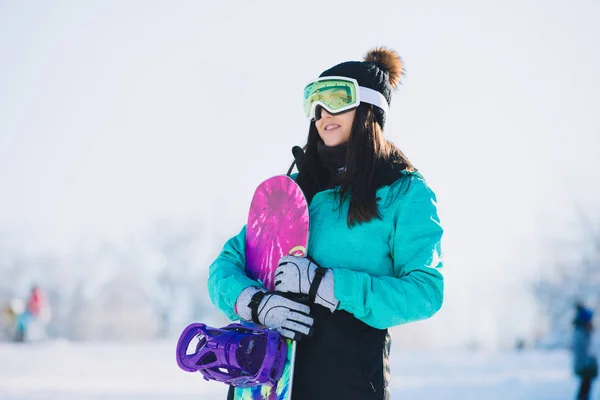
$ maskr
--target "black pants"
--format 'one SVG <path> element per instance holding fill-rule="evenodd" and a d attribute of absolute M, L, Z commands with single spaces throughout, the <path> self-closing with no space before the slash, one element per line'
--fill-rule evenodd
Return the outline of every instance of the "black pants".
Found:
<path fill-rule="evenodd" d="M 580 386 L 578 391 L 577 400 L 589 400 L 589 397 L 591 389 L 592 379 L 588 377 L 582 377 L 581 380 Z"/>
<path fill-rule="evenodd" d="M 311 314 L 314 318 L 314 334 L 310 337 L 306 337 L 297 343 L 297 348 L 294 369 L 292 400 L 330 400 L 334 399 L 353 400 L 390 400 L 389 385 L 389 356 L 391 339 L 388 330 L 381 330 L 368 326 L 347 312 L 338 310 L 333 313 L 321 306 L 315 305 L 311 309 Z M 232 389 L 228 395 L 232 397 Z"/>

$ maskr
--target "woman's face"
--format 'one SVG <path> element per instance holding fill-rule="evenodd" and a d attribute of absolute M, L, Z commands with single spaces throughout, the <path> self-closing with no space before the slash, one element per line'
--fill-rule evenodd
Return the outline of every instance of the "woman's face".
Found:
<path fill-rule="evenodd" d="M 356 112 L 356 108 L 341 114 L 332 115 L 322 108 L 321 113 L 321 118 L 315 122 L 316 127 L 321 138 L 326 146 L 336 146 L 348 142 L 350 135 L 353 122 Z"/>

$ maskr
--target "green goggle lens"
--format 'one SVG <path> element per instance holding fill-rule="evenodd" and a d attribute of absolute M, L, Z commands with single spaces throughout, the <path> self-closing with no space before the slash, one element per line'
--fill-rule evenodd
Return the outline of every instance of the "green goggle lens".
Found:
<path fill-rule="evenodd" d="M 307 118 L 311 117 L 315 103 L 322 105 L 327 111 L 335 113 L 358 105 L 357 86 L 355 82 L 339 79 L 323 79 L 311 82 L 305 87 L 304 94 L 304 111 Z"/>

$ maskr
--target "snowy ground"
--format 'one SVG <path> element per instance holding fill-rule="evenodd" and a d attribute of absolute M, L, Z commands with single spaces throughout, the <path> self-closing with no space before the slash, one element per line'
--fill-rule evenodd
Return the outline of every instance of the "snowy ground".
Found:
<path fill-rule="evenodd" d="M 199 374 L 185 373 L 177 368 L 174 358 L 174 342 L 157 342 L 137 344 L 123 343 L 84 343 L 52 342 L 20 345 L 0 343 L 0 400 L 62 399 L 95 400 L 137 399 L 142 400 L 225 399 L 226 388 L 222 384 L 204 381 Z M 573 399 L 577 383 L 570 373 L 569 355 L 564 352 L 534 352 L 491 354 L 467 352 L 423 352 L 396 350 L 392 355 L 392 399 L 462 400 Z"/>

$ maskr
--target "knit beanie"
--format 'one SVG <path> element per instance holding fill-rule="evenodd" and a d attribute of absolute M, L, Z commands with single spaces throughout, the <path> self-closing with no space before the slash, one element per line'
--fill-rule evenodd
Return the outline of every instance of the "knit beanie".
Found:
<path fill-rule="evenodd" d="M 383 47 L 377 47 L 367 52 L 363 61 L 351 61 L 343 62 L 332 67 L 323 72 L 319 77 L 334 76 L 341 76 L 356 79 L 359 85 L 377 91 L 383 95 L 389 105 L 391 104 L 392 92 L 396 87 L 400 81 L 401 77 L 404 73 L 402 60 L 394 50 Z M 386 118 L 385 111 L 378 107 L 374 106 L 373 109 L 378 123 L 383 129 Z"/>

